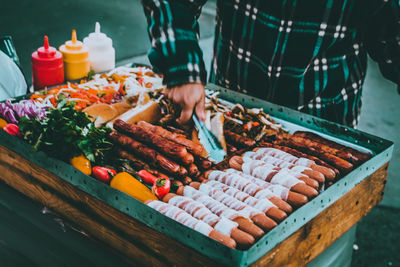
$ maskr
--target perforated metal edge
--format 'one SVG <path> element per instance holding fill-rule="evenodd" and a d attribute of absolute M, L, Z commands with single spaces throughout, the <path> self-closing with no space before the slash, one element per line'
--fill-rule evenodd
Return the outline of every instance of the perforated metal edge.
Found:
<path fill-rule="evenodd" d="M 281 120 L 325 134 L 334 138 L 344 140 L 359 147 L 363 147 L 373 152 L 375 156 L 344 177 L 316 198 L 293 213 L 284 221 L 262 238 L 247 251 L 233 250 L 157 212 L 133 198 L 98 181 L 80 172 L 69 164 L 47 156 L 42 152 L 33 153 L 30 146 L 17 138 L 0 131 L 0 144 L 17 153 L 34 163 L 56 175 L 75 186 L 79 189 L 105 202 L 120 211 L 140 221 L 162 233 L 177 240 L 214 260 L 227 265 L 244 266 L 250 265 L 305 224 L 371 174 L 391 159 L 393 148 L 393 142 L 337 124 L 255 98 L 213 85 L 207 85 L 208 89 L 220 91 L 220 98 L 235 103 L 240 103 L 252 107 L 262 108 L 271 115 Z"/>

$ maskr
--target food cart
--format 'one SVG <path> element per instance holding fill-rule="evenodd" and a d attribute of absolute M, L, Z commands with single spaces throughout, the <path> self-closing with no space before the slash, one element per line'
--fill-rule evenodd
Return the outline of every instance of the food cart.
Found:
<path fill-rule="evenodd" d="M 304 265 L 315 258 L 354 225 L 382 200 L 386 180 L 388 165 L 392 155 L 393 143 L 384 139 L 264 101 L 213 85 L 208 85 L 207 89 L 219 92 L 219 98 L 230 103 L 239 103 L 250 108 L 261 108 L 290 132 L 305 130 L 317 133 L 322 136 L 360 151 L 372 153 L 372 157 L 336 182 L 306 204 L 297 209 L 276 227 L 267 233 L 247 250 L 231 249 L 163 215 L 124 193 L 119 191 L 84 174 L 65 162 L 52 158 L 41 152 L 32 152 L 32 147 L 17 138 L 0 131 L 0 171 L 4 174 L 0 178 L 6 183 L 24 194 L 50 208 L 85 231 L 89 235 L 115 249 L 132 262 L 142 265 L 208 265 L 261 266 Z"/>

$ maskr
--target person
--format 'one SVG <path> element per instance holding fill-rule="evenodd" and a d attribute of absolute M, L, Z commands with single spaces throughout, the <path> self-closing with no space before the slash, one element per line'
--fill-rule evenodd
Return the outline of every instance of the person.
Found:
<path fill-rule="evenodd" d="M 368 53 L 373 60 L 377 61 L 383 76 L 399 85 L 400 81 L 400 14 L 399 1 L 391 0 L 328 0 L 320 1 L 298 0 L 265 1 L 255 0 L 217 0 L 217 9 L 213 59 L 209 81 L 223 87 L 252 95 L 271 102 L 285 106 L 345 125 L 356 126 L 360 115 L 362 88 L 365 77 Z M 155 69 L 164 75 L 164 82 L 169 89 L 168 96 L 181 107 L 181 115 L 177 122 L 184 123 L 191 119 L 193 111 L 202 119 L 204 118 L 204 87 L 207 75 L 199 43 L 199 28 L 198 19 L 205 0 L 141 0 L 148 23 L 148 31 L 151 41 L 151 48 L 148 54 L 149 59 Z"/>

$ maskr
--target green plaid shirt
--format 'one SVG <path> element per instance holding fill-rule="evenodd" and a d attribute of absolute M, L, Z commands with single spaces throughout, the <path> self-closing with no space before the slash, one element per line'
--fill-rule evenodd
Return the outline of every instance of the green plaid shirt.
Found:
<path fill-rule="evenodd" d="M 400 85 L 400 9 L 398 0 L 231 0 L 218 0 L 214 48 L 210 78 L 210 82 L 333 121 L 356 127 L 361 106 L 362 87 L 365 76 L 367 61 L 367 53 L 378 63 L 384 76 Z M 154 67 L 164 75 L 164 82 L 170 87 L 190 82 L 199 82 L 206 83 L 207 75 L 198 42 L 199 38 L 199 27 L 197 19 L 206 0 L 142 0 L 148 23 L 152 47 L 149 53 L 149 58 Z"/>

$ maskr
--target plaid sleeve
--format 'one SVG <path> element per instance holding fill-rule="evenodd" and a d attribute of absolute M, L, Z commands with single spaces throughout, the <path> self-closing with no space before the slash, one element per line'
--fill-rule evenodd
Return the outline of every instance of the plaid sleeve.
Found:
<path fill-rule="evenodd" d="M 164 83 L 169 87 L 176 86 L 192 82 L 200 82 L 205 84 L 207 75 L 199 43 L 199 28 L 198 19 L 202 7 L 206 0 L 142 0 L 142 2 L 148 23 L 148 31 L 151 42 L 151 48 L 148 55 L 150 61 L 156 70 L 164 75 Z"/>
<path fill-rule="evenodd" d="M 394 82 L 400 87 L 400 10 L 399 1 L 395 0 L 388 0 L 381 7 L 376 10 L 374 14 L 369 20 L 369 22 L 366 28 L 365 41 L 367 50 L 372 59 L 379 63 L 380 69 L 384 77 Z"/>

